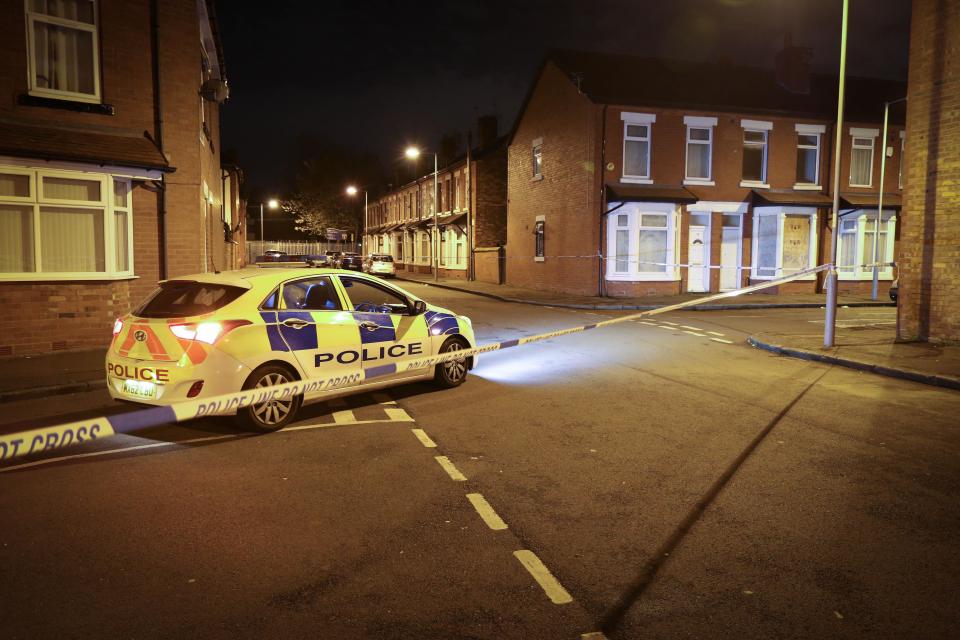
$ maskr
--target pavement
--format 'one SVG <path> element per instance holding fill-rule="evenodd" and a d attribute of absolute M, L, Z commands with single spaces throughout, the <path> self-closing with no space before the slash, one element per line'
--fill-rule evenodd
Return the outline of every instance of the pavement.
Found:
<path fill-rule="evenodd" d="M 947 388 L 960 390 L 960 346 L 913 342 L 897 342 L 893 325 L 876 327 L 857 327 L 838 333 L 835 348 L 823 349 L 821 337 L 792 329 L 773 331 L 765 330 L 751 334 L 748 340 L 753 346 L 786 356 L 820 361 L 878 374 Z M 4 359 L 0 365 L 0 403 L 101 388 L 105 382 L 103 365 L 105 348 Z M 466 293 L 501 301 L 559 308 L 610 311 L 648 310 L 702 297 L 701 294 L 618 299 L 615 303 L 606 298 L 560 294 L 487 283 L 445 279 L 435 283 L 430 279 L 404 276 L 398 279 L 451 291 Z M 721 302 L 689 307 L 690 311 L 756 310 L 769 309 L 816 309 L 824 306 L 823 294 L 802 294 L 778 295 L 755 293 L 736 297 L 736 303 Z M 892 303 L 872 301 L 868 296 L 844 294 L 839 299 L 840 306 L 850 308 L 892 307 Z M 430 297 L 429 287 L 424 297 Z"/>

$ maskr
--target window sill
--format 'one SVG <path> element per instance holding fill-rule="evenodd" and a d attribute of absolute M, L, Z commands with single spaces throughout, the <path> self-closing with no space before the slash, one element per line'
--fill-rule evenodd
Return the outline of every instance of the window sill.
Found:
<path fill-rule="evenodd" d="M 651 273 L 647 274 L 623 274 L 607 273 L 604 278 L 610 282 L 675 282 L 680 280 L 680 277 L 671 273 L 663 274 L 655 274 Z"/>
<path fill-rule="evenodd" d="M 683 179 L 683 185 L 694 186 L 715 186 L 715 182 L 712 180 L 690 179 Z"/>
<path fill-rule="evenodd" d="M 851 188 L 867 189 L 871 189 L 873 185 L 869 184 L 865 185 L 861 184 L 851 184 L 847 185 Z"/>
<path fill-rule="evenodd" d="M 534 182 L 543 180 L 543 175 L 541 174 L 537 175 L 536 175 L 531 178 L 531 182 Z"/>
<path fill-rule="evenodd" d="M 54 273 L 44 273 L 0 274 L 0 282 L 45 282 L 68 281 L 118 281 L 139 279 L 139 276 L 132 274 L 77 273 Z"/>
<path fill-rule="evenodd" d="M 649 178 L 622 176 L 620 182 L 624 184 L 643 184 L 648 185 L 655 184 L 653 180 Z"/>
<path fill-rule="evenodd" d="M 758 181 L 754 181 L 742 180 L 739 184 L 740 187 L 753 188 L 766 189 L 770 189 L 770 184 Z"/>
<path fill-rule="evenodd" d="M 115 115 L 115 106 L 102 103 L 98 100 L 92 99 L 88 101 L 74 97 L 57 97 L 36 93 L 20 94 L 17 99 L 18 105 L 44 107 L 72 111 L 98 114 L 111 116 Z"/>
<path fill-rule="evenodd" d="M 802 183 L 794 184 L 792 188 L 795 190 L 820 191 L 822 190 L 822 186 L 818 185 Z"/>
<path fill-rule="evenodd" d="M 534 257 L 534 261 L 537 262 L 543 262 L 545 261 L 545 257 Z"/>

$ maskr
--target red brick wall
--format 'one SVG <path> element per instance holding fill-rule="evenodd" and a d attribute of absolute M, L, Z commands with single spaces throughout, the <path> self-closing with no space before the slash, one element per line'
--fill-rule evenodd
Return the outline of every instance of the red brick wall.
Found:
<path fill-rule="evenodd" d="M 907 116 L 905 196 L 900 249 L 900 294 L 898 336 L 902 339 L 960 341 L 960 0 L 914 0 L 912 12 Z"/>
<path fill-rule="evenodd" d="M 508 151 L 508 196 L 506 281 L 509 285 L 595 296 L 598 290 L 597 258 L 560 258 L 556 256 L 595 256 L 598 250 L 599 187 L 596 170 L 600 109 L 590 103 L 554 65 L 547 63 L 520 121 Z M 535 262 L 534 222 L 537 215 L 545 215 L 545 262 Z M 532 180 L 532 141 L 543 137 L 543 180 Z"/>
<path fill-rule="evenodd" d="M 499 253 L 495 250 L 488 250 L 484 251 L 479 251 L 474 254 L 475 264 L 475 277 L 477 281 L 485 282 L 495 284 L 500 284 L 500 276 Z"/>
<path fill-rule="evenodd" d="M 160 40 L 165 149 L 175 172 L 165 175 L 168 277 L 230 266 L 230 245 L 225 244 L 221 219 L 223 198 L 220 168 L 219 109 L 208 108 L 211 139 L 201 143 L 199 89 L 200 79 L 200 33 L 195 0 L 173 0 L 160 3 Z M 134 236 L 133 263 L 137 279 L 120 281 L 0 282 L 0 300 L 10 311 L 0 323 L 0 356 L 34 354 L 54 350 L 104 347 L 109 343 L 112 320 L 130 310 L 155 288 L 160 275 L 160 249 L 157 195 L 135 181 L 132 195 Z M 115 107 L 115 115 L 85 113 L 17 104 L 17 97 L 27 92 L 27 58 L 24 5 L 21 0 L 2 0 L 4 20 L 0 20 L 0 117 L 120 133 L 155 134 L 154 101 L 150 33 L 150 4 L 148 0 L 103 0 L 98 3 L 101 64 L 102 101 Z M 214 203 L 204 227 L 202 185 L 206 181 Z M 205 266 L 203 258 L 205 237 L 210 259 Z"/>

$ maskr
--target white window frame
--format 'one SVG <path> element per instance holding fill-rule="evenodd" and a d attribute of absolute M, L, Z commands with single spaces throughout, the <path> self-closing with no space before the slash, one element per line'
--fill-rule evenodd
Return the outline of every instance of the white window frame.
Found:
<path fill-rule="evenodd" d="M 712 158 L 713 152 L 714 130 L 718 122 L 717 117 L 691 116 L 684 116 L 684 123 L 686 127 L 685 140 L 685 150 L 684 185 L 694 185 L 711 186 L 715 185 L 712 172 L 713 166 Z M 691 144 L 708 145 L 708 174 L 706 178 L 698 177 L 690 177 L 688 173 L 689 163 L 689 150 Z M 704 129 L 708 131 L 708 137 L 707 141 L 699 140 L 691 140 L 690 133 L 692 129 Z"/>
<path fill-rule="evenodd" d="M 754 207 L 751 246 L 751 280 L 773 280 L 784 276 L 783 267 L 783 255 L 784 225 L 787 215 L 805 215 L 810 217 L 810 230 L 808 263 L 811 268 L 816 265 L 817 249 L 817 209 L 812 207 L 794 207 L 771 206 L 767 207 Z M 758 275 L 759 249 L 759 236 L 758 232 L 760 217 L 776 216 L 777 222 L 777 241 L 775 270 L 773 275 Z M 816 279 L 816 274 L 811 274 L 797 279 L 803 281 L 809 281 Z"/>
<path fill-rule="evenodd" d="M 138 278 L 135 274 L 134 236 L 133 187 L 130 176 L 95 172 L 67 170 L 52 168 L 39 169 L 13 165 L 0 165 L 0 173 L 28 175 L 30 184 L 30 197 L 0 196 L 0 203 L 32 207 L 33 247 L 33 263 L 35 272 L 0 272 L 0 281 L 22 281 L 121 280 Z M 78 209 L 103 210 L 104 271 L 67 272 L 35 270 L 41 267 L 42 242 L 40 209 L 44 206 L 64 207 Z M 47 199 L 43 197 L 43 180 L 47 177 L 93 181 L 100 183 L 100 201 L 78 201 L 62 199 Z M 127 215 L 127 246 L 128 268 L 124 270 L 117 269 L 115 217 L 115 211 L 124 211 Z M 127 206 L 116 206 L 114 194 L 114 181 L 125 182 L 127 186 Z"/>
<path fill-rule="evenodd" d="M 535 217 L 534 232 L 534 262 L 544 262 L 546 257 L 545 248 L 546 245 L 545 240 L 545 215 L 538 215 Z M 537 234 L 538 236 L 537 228 L 539 223 L 543 223 L 543 255 L 537 255 Z"/>
<path fill-rule="evenodd" d="M 532 180 L 543 180 L 543 175 L 542 171 L 543 165 L 543 138 L 541 137 L 533 140 L 531 150 L 532 150 L 531 161 Z M 538 157 L 540 161 L 538 167 Z"/>
<path fill-rule="evenodd" d="M 681 206 L 673 203 L 629 202 L 608 214 L 606 222 L 607 232 L 607 254 L 605 276 L 606 281 L 626 281 L 630 282 L 653 281 L 680 281 L 680 273 L 676 258 L 679 254 L 679 232 Z M 666 261 L 669 266 L 663 272 L 643 271 L 636 257 L 639 253 L 639 239 L 643 214 L 667 215 L 667 242 Z M 616 272 L 616 231 L 628 229 L 628 253 L 630 257 L 627 272 Z M 617 220 L 618 215 L 628 215 L 628 227 L 619 227 Z M 619 202 L 610 202 L 609 209 L 618 206 Z"/>
<path fill-rule="evenodd" d="M 740 186 L 751 188 L 769 188 L 768 177 L 769 133 L 773 127 L 773 123 L 769 121 L 765 121 L 741 119 L 741 127 L 743 131 L 743 139 L 742 144 L 745 148 L 748 143 L 745 138 L 747 132 L 758 132 L 763 134 L 762 164 L 761 177 L 760 181 L 743 179 L 742 172 L 742 161 L 741 164 L 741 178 Z"/>
<path fill-rule="evenodd" d="M 848 173 L 848 184 L 850 187 L 871 188 L 874 170 L 876 145 L 876 139 L 879 135 L 879 129 L 872 129 L 851 127 L 849 131 L 851 138 Z M 855 149 L 870 149 L 870 163 L 868 183 L 864 184 L 854 183 L 852 174 L 853 160 L 853 153 Z M 870 145 L 868 146 L 855 144 L 857 139 L 870 139 Z"/>
<path fill-rule="evenodd" d="M 652 126 L 656 121 L 656 115 L 645 113 L 621 112 L 621 118 L 623 125 L 623 152 L 621 178 L 621 183 L 646 184 L 653 184 L 652 175 Z M 627 163 L 626 164 L 627 144 L 628 140 L 633 141 L 647 141 L 647 156 L 646 161 L 647 175 L 634 175 L 626 173 Z M 647 126 L 647 138 L 628 136 L 627 132 L 630 125 Z"/>
<path fill-rule="evenodd" d="M 815 173 L 816 179 L 815 183 L 801 183 L 797 182 L 792 186 L 796 190 L 819 190 L 822 188 L 820 184 L 822 151 L 822 140 L 826 129 L 825 125 L 799 124 L 795 124 L 795 133 L 799 136 L 802 135 L 811 135 L 816 136 L 816 154 Z M 801 145 L 798 136 L 796 148 L 800 148 L 811 149 L 810 145 Z"/>
<path fill-rule="evenodd" d="M 93 0 L 93 13 L 94 25 L 63 18 L 56 17 L 32 11 L 30 7 L 30 0 L 24 0 L 26 27 L 27 31 L 28 83 L 28 94 L 34 96 L 98 104 L 102 103 L 99 52 L 99 2 Z M 36 84 L 37 71 L 35 53 L 35 33 L 34 25 L 39 22 L 81 31 L 86 31 L 92 34 L 92 57 L 94 89 L 94 94 L 90 94 L 40 87 Z"/>
<path fill-rule="evenodd" d="M 841 216 L 841 221 L 856 221 L 856 232 L 855 252 L 852 270 L 837 270 L 839 279 L 845 281 L 855 281 L 872 280 L 873 267 L 864 267 L 867 250 L 872 251 L 872 245 L 868 247 L 867 242 L 867 226 L 875 223 L 877 216 L 877 209 L 859 209 Z M 884 253 L 892 262 L 895 240 L 897 216 L 894 210 L 884 209 L 881 218 L 887 222 L 887 237 L 885 242 Z M 893 266 L 888 266 L 880 269 L 877 276 L 881 280 L 893 280 Z M 844 264 L 845 258 L 842 254 L 842 243 L 838 241 L 837 265 Z"/>

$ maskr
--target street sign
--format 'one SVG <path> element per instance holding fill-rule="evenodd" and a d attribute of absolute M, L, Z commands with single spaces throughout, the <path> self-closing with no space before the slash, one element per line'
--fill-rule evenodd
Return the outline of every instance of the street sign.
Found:
<path fill-rule="evenodd" d="M 343 233 L 341 230 L 330 228 L 328 228 L 325 234 L 328 241 L 341 241 Z"/>

